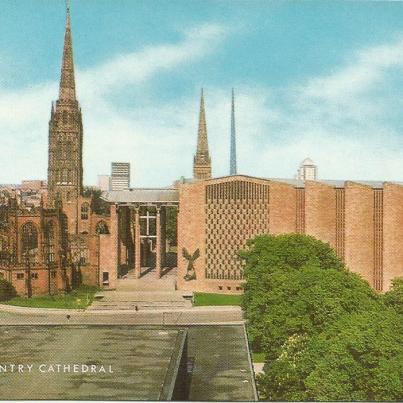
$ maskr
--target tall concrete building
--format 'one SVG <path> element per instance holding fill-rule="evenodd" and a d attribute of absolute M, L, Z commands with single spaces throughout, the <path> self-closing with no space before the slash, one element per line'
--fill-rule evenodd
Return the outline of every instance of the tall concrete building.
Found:
<path fill-rule="evenodd" d="M 130 187 L 130 163 L 122 162 L 112 162 L 111 167 L 111 191 L 128 190 Z"/>
<path fill-rule="evenodd" d="M 318 178 L 317 172 L 318 170 L 317 166 L 310 158 L 306 158 L 301 163 L 296 176 L 296 179 L 303 180 L 303 181 L 308 180 L 317 180 Z"/>

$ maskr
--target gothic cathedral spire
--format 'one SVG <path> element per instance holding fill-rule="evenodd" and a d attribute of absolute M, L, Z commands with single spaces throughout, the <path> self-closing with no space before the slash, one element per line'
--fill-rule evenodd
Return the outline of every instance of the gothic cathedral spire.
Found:
<path fill-rule="evenodd" d="M 71 35 L 71 31 L 70 8 L 69 3 L 67 3 L 66 8 L 66 22 L 64 42 L 63 56 L 61 74 L 59 94 L 59 100 L 69 100 L 73 101 L 76 99 L 75 88 L 74 66 L 73 59 L 72 39 Z"/>
<path fill-rule="evenodd" d="M 82 148 L 83 132 L 81 110 L 76 97 L 71 29 L 70 12 L 69 4 L 67 2 L 66 13 L 66 20 L 62 64 L 59 93 L 59 97 L 54 106 L 52 103 L 51 117 L 49 123 L 48 171 L 48 204 L 53 207 L 56 201 L 61 201 L 64 206 L 67 203 L 77 203 L 82 193 L 82 178 L 83 174 L 82 161 Z"/>
<path fill-rule="evenodd" d="M 230 175 L 236 175 L 237 173 L 237 167 L 236 146 L 236 140 L 235 119 L 235 108 L 234 89 L 232 89 L 231 115 L 231 130 L 230 151 Z"/>
<path fill-rule="evenodd" d="M 202 88 L 201 93 L 200 108 L 198 133 L 197 148 L 196 153 L 194 157 L 193 170 L 193 175 L 195 179 L 207 179 L 211 178 L 211 159 L 209 153 L 206 121 L 203 90 Z"/>

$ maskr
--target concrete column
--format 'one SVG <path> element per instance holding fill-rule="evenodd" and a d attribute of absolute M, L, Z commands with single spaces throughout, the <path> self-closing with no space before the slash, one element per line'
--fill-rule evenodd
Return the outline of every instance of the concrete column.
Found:
<path fill-rule="evenodd" d="M 161 208 L 157 206 L 156 219 L 156 277 L 159 279 L 161 276 Z"/>
<path fill-rule="evenodd" d="M 135 210 L 135 277 L 139 279 L 141 272 L 141 258 L 140 229 L 139 208 L 140 207 L 136 207 Z"/>

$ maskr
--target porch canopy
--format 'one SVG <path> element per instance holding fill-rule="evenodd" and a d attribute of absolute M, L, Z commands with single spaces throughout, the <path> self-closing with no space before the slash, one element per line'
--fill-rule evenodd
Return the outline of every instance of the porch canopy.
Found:
<path fill-rule="evenodd" d="M 156 205 L 169 206 L 177 206 L 179 203 L 179 190 L 172 188 L 135 188 L 130 190 L 120 191 L 114 191 L 104 192 L 102 196 L 103 199 L 108 202 L 117 204 L 121 206 L 131 206 L 135 205 L 150 206 Z"/>
<path fill-rule="evenodd" d="M 155 248 L 156 256 L 156 261 L 155 265 L 157 278 L 161 278 L 161 271 L 165 264 L 166 252 L 166 207 L 173 207 L 178 208 L 179 204 L 179 191 L 174 188 L 136 188 L 128 190 L 104 192 L 101 198 L 110 203 L 116 205 L 118 211 L 123 210 L 129 210 L 129 218 L 134 221 L 134 269 L 136 278 L 141 277 L 141 270 L 142 254 L 146 256 L 145 248 L 142 253 L 142 248 L 149 239 L 155 239 L 156 244 Z M 156 234 L 150 234 L 150 219 L 155 222 Z M 141 233 L 140 220 L 146 220 L 145 233 Z M 148 208 L 145 213 L 141 213 L 142 207 L 151 208 L 154 212 L 150 215 Z"/>

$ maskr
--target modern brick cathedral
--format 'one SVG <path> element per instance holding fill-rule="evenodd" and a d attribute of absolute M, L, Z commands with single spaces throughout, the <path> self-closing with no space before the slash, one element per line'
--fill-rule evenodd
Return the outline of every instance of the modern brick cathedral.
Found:
<path fill-rule="evenodd" d="M 67 17 L 59 95 L 59 99 L 52 106 L 49 127 L 49 160 L 47 197 L 43 198 L 40 208 L 28 212 L 18 207 L 10 200 L 8 207 L 2 211 L 9 228 L 0 227 L 0 275 L 12 282 L 20 294 L 56 292 L 76 283 L 94 284 L 109 289 L 115 288 L 117 280 L 122 281 L 127 277 L 136 279 L 151 271 L 153 277 L 161 278 L 168 272 L 176 272 L 177 288 L 185 290 L 235 293 L 242 292 L 243 272 L 242 262 L 236 257 L 239 250 L 245 248 L 247 240 L 259 234 L 304 233 L 329 243 L 352 271 L 358 273 L 378 291 L 387 291 L 393 278 L 403 274 L 403 183 L 337 181 L 325 180 L 306 181 L 298 180 L 258 178 L 237 174 L 235 131 L 235 102 L 232 96 L 230 176 L 212 178 L 212 163 L 209 151 L 204 97 L 201 93 L 197 147 L 193 162 L 193 178 L 180 180 L 166 188 L 118 190 L 104 193 L 102 199 L 109 203 L 108 211 L 97 212 L 94 194 L 83 191 L 83 173 L 82 156 L 83 134 L 82 113 L 76 97 L 70 17 L 67 9 Z M 177 208 L 177 257 L 167 246 L 167 224 L 169 213 Z"/>

